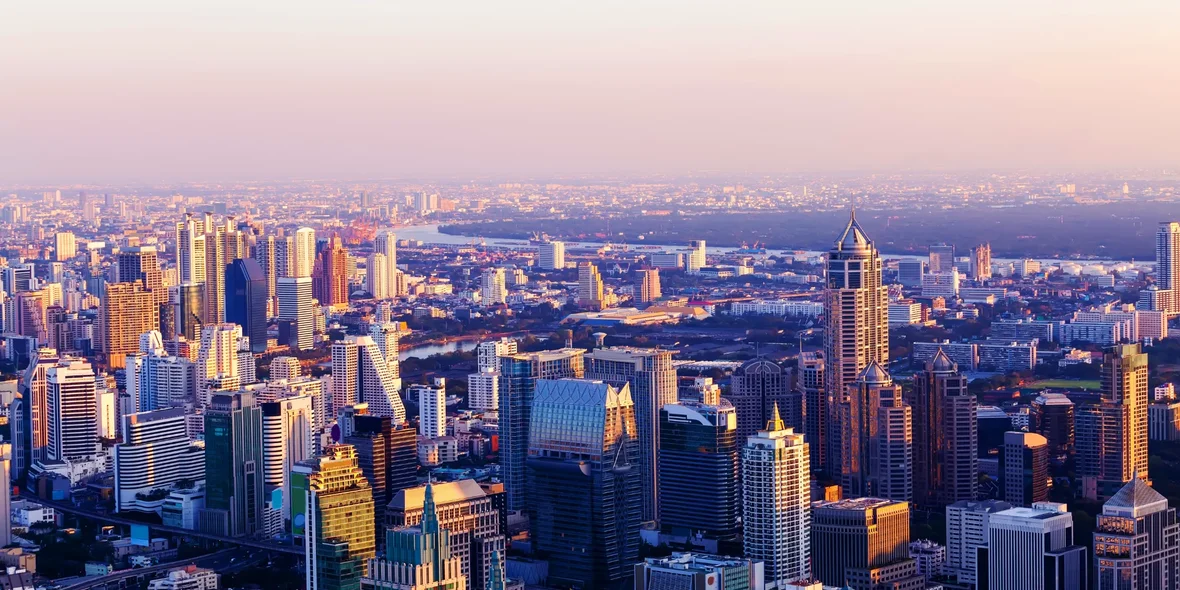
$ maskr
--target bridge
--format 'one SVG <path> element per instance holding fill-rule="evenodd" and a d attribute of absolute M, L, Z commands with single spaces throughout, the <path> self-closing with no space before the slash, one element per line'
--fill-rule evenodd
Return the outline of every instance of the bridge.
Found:
<path fill-rule="evenodd" d="M 88 519 L 113 524 L 147 526 L 151 530 L 161 533 L 216 541 L 228 544 L 274 552 L 294 555 L 302 557 L 304 553 L 303 547 L 294 545 L 270 541 L 240 537 L 233 537 L 196 531 L 177 527 L 143 522 L 122 517 L 113 513 L 100 513 L 84 509 L 67 502 L 62 502 L 29 496 L 29 501 L 50 507 L 58 511 Z"/>
<path fill-rule="evenodd" d="M 69 585 L 65 586 L 63 590 L 127 590 L 141 588 L 145 581 L 165 576 L 169 571 L 182 568 L 188 565 L 194 565 L 223 574 L 230 573 L 260 563 L 264 554 L 241 557 L 239 548 L 229 548 L 214 553 L 183 560 L 179 560 L 148 567 L 121 570 L 105 575 L 80 579 Z"/>

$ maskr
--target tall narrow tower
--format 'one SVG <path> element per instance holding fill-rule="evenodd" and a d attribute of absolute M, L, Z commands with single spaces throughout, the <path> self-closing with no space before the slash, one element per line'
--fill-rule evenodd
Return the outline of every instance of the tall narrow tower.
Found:
<path fill-rule="evenodd" d="M 744 526 L 743 541 L 745 556 L 765 562 L 767 581 L 780 585 L 791 581 L 807 579 L 811 576 L 811 523 L 809 450 L 803 436 L 786 427 L 775 407 L 766 428 L 749 437 L 742 452 L 742 475 Z"/>

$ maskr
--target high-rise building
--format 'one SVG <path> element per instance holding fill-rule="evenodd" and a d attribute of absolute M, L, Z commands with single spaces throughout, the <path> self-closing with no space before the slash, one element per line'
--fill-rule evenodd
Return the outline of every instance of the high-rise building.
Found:
<path fill-rule="evenodd" d="M 252 393 L 248 392 L 212 394 L 210 406 L 204 413 L 206 498 L 205 507 L 198 516 L 200 530 L 230 536 L 249 536 L 260 532 L 263 526 L 264 474 L 262 423 L 262 412 Z"/>
<path fill-rule="evenodd" d="M 901 396 L 901 388 L 893 383 L 892 377 L 876 362 L 871 362 L 861 373 L 855 382 L 847 387 L 844 399 L 837 407 L 837 414 L 841 428 L 841 483 L 844 497 L 863 497 L 880 495 L 880 477 L 890 475 L 877 472 L 880 467 L 893 467 L 882 465 L 879 461 L 880 443 L 885 439 L 900 437 L 902 445 L 907 436 L 905 432 L 879 432 L 879 413 L 885 399 L 894 400 Z M 895 492 L 902 493 L 905 481 L 896 483 Z M 903 406 L 898 399 L 898 406 Z"/>
<path fill-rule="evenodd" d="M 659 268 L 648 268 L 637 271 L 640 279 L 635 300 L 639 303 L 651 303 L 661 298 L 662 294 L 659 272 Z"/>
<path fill-rule="evenodd" d="M 1005 433 L 999 461 L 1001 499 L 1014 505 L 1027 506 L 1048 500 L 1048 465 L 1049 461 L 1047 440 L 1039 434 L 1013 431 Z"/>
<path fill-rule="evenodd" d="M 1035 432 L 1046 438 L 1050 455 L 1054 457 L 1072 453 L 1074 448 L 1075 427 L 1074 404 L 1065 394 L 1055 393 L 1041 393 L 1030 404 L 1030 431 Z"/>
<path fill-rule="evenodd" d="M 499 408 L 499 388 L 500 374 L 498 370 L 490 370 L 482 369 L 476 373 L 469 374 L 467 379 L 468 391 L 468 407 L 473 410 L 484 412 L 497 412 Z"/>
<path fill-rule="evenodd" d="M 312 274 L 313 282 L 313 296 L 317 298 L 322 306 L 347 306 L 349 300 L 347 263 L 347 254 L 338 235 L 334 233 L 326 245 L 316 257 Z"/>
<path fill-rule="evenodd" d="M 1100 402 L 1079 407 L 1076 416 L 1077 472 L 1082 479 L 1083 495 L 1093 498 L 1109 498 L 1133 477 L 1148 479 L 1148 356 L 1142 352 L 1139 344 L 1127 344 L 1109 348 L 1104 353 L 1102 369 L 1102 396 Z"/>
<path fill-rule="evenodd" d="M 470 588 L 486 588 L 489 581 L 487 574 L 492 565 L 493 554 L 505 552 L 505 533 L 502 529 L 494 499 L 474 480 L 464 479 L 458 481 L 441 483 L 437 482 L 430 485 L 440 527 L 451 532 L 451 554 L 461 560 L 461 573 L 468 579 Z M 384 524 L 396 528 L 421 525 L 425 516 L 425 486 L 418 486 L 397 492 L 390 503 L 387 520 Z"/>
<path fill-rule="evenodd" d="M 172 317 L 174 323 L 173 328 L 173 334 L 177 337 L 182 336 L 192 343 L 197 340 L 204 323 L 203 319 L 204 307 L 203 299 L 204 291 L 202 285 L 189 283 L 169 287 L 170 302 L 173 308 Z"/>
<path fill-rule="evenodd" d="M 929 267 L 931 273 L 949 273 L 954 268 L 955 254 L 954 246 L 943 243 L 929 246 L 928 255 Z"/>
<path fill-rule="evenodd" d="M 169 488 L 186 480 L 198 486 L 204 485 L 205 473 L 204 447 L 193 445 L 188 436 L 185 411 L 182 407 L 123 415 L 121 443 L 115 445 L 114 454 L 115 511 L 155 512 L 154 499 L 142 504 L 139 498 L 149 498 L 156 490 Z"/>
<path fill-rule="evenodd" d="M 400 396 L 401 380 L 393 375 L 379 346 L 371 336 L 348 336 L 345 340 L 332 343 L 332 412 L 336 413 L 342 408 L 363 402 L 367 404 L 369 412 L 376 416 L 388 416 L 399 424 L 405 420 L 405 409 Z"/>
<path fill-rule="evenodd" d="M 116 282 L 128 283 L 140 282 L 143 287 L 151 291 L 157 304 L 167 303 L 167 292 L 163 284 L 163 278 L 158 259 L 157 251 L 154 246 L 135 246 L 124 250 L 120 250 L 116 258 Z"/>
<path fill-rule="evenodd" d="M 434 498 L 432 486 L 427 485 L 424 492 L 422 520 L 418 526 L 394 528 L 387 531 L 384 558 L 372 558 L 367 562 L 368 573 L 365 580 L 365 587 L 386 590 L 465 590 L 469 588 L 468 579 L 463 573 L 463 561 L 453 550 L 454 535 L 440 524 Z"/>
<path fill-rule="evenodd" d="M 597 268 L 591 261 L 578 262 L 578 305 L 584 308 L 599 310 L 605 307 L 603 282 Z"/>
<path fill-rule="evenodd" d="M 311 590 L 337 590 L 358 588 L 372 558 L 376 555 L 373 498 L 367 481 L 359 468 L 354 448 L 349 445 L 331 445 L 326 448 L 322 456 L 295 465 L 292 476 L 293 500 L 298 506 L 292 509 L 304 517 L 305 527 L 302 532 L 307 563 L 306 572 L 306 589 Z"/>
<path fill-rule="evenodd" d="M 882 498 L 897 501 L 913 502 L 913 455 L 912 410 L 903 400 L 901 387 L 877 389 L 878 404 L 874 437 L 870 451 L 870 471 L 875 495 Z"/>
<path fill-rule="evenodd" d="M 518 341 L 514 339 L 506 337 L 502 337 L 496 340 L 481 342 L 477 348 L 477 356 L 478 368 L 481 370 L 494 370 L 498 371 L 500 368 L 500 357 L 518 353 Z"/>
<path fill-rule="evenodd" d="M 266 491 L 281 490 L 284 516 L 288 520 L 291 516 L 291 503 L 290 474 L 295 464 L 313 458 L 317 445 L 314 436 L 313 400 L 307 395 L 297 395 L 261 404 L 263 439 L 263 484 Z"/>
<path fill-rule="evenodd" d="M 971 279 L 979 281 L 990 279 L 992 275 L 991 266 L 991 249 L 989 243 L 983 243 L 972 249 L 971 266 Z"/>
<path fill-rule="evenodd" d="M 181 283 L 195 284 L 199 285 L 205 282 L 206 265 L 205 256 L 205 229 L 202 221 L 198 221 L 189 213 L 183 222 L 177 224 L 176 230 L 177 260 Z"/>
<path fill-rule="evenodd" d="M 202 406 L 208 405 L 212 391 L 236 391 L 242 383 L 241 367 L 238 354 L 239 342 L 243 337 L 241 325 L 229 323 L 220 323 L 206 326 L 202 329 L 195 374 L 198 403 Z"/>
<path fill-rule="evenodd" d="M 746 362 L 734 372 L 731 382 L 730 393 L 727 397 L 735 407 L 739 440 L 743 440 L 755 434 L 767 424 L 776 408 L 788 426 L 802 431 L 803 397 L 791 387 L 791 375 L 778 364 L 763 358 L 757 358 Z"/>
<path fill-rule="evenodd" d="M 978 586 L 996 590 L 1064 590 L 1088 587 L 1086 547 L 1076 544 L 1073 517 L 1064 504 L 1038 503 L 1029 508 L 1018 507 L 992 514 L 989 520 L 989 541 L 986 550 L 986 579 L 977 579 Z M 982 576 L 984 563 L 978 565 Z"/>
<path fill-rule="evenodd" d="M 672 364 L 672 351 L 667 350 L 624 347 L 597 348 L 585 356 L 585 378 L 604 381 L 618 387 L 625 383 L 630 385 L 631 398 L 634 403 L 635 420 L 638 430 L 639 464 L 642 480 L 643 520 L 655 520 L 658 516 L 658 464 L 660 408 L 677 402 L 677 382 L 676 371 Z"/>
<path fill-rule="evenodd" d="M 99 454 L 97 406 L 95 374 L 89 362 L 77 359 L 64 359 L 46 369 L 47 403 L 48 420 L 46 458 L 55 461 L 81 462 L 94 460 Z"/>
<path fill-rule="evenodd" d="M 1093 547 L 1096 566 L 1096 590 L 1118 590 L 1124 588 L 1175 588 L 1180 582 L 1180 525 L 1177 521 L 1176 510 L 1170 507 L 1167 499 L 1139 478 L 1134 478 L 1103 505 L 1102 515 L 1098 515 Z"/>
<path fill-rule="evenodd" d="M 525 506 L 525 460 L 528 455 L 530 426 L 536 382 L 540 379 L 582 378 L 584 374 L 584 350 L 571 348 L 541 352 L 508 354 L 501 356 L 500 385 L 500 464 L 507 491 L 509 510 L 523 510 Z"/>
<path fill-rule="evenodd" d="M 267 299 L 266 276 L 259 264 L 253 259 L 245 258 L 232 261 L 226 270 L 225 279 L 225 309 L 226 321 L 241 326 L 243 335 L 249 338 L 251 352 L 261 353 L 267 351 Z"/>
<path fill-rule="evenodd" d="M 67 261 L 72 259 L 77 255 L 76 240 L 75 236 L 72 232 L 67 231 L 56 233 L 54 237 L 55 244 L 54 255 L 54 260 L 61 261 Z"/>
<path fill-rule="evenodd" d="M 159 307 L 152 292 L 144 288 L 140 282 L 117 282 L 108 284 L 99 309 L 99 327 L 101 348 L 106 361 L 106 366 L 112 370 L 126 367 L 126 355 L 137 353 L 140 335 L 159 328 Z"/>
<path fill-rule="evenodd" d="M 386 270 L 385 275 L 387 279 L 387 291 L 394 297 L 395 291 L 392 282 L 394 276 L 397 270 L 397 255 L 396 234 L 391 230 L 387 229 L 378 232 L 374 241 L 374 252 L 382 254 L 385 258 L 384 261 Z"/>
<path fill-rule="evenodd" d="M 387 273 L 389 272 L 386 256 L 379 252 L 375 252 L 366 258 L 366 279 L 365 288 L 371 294 L 374 299 L 387 299 L 392 296 L 389 290 L 390 278 Z"/>
<path fill-rule="evenodd" d="M 291 276 L 297 278 L 307 278 L 311 277 L 316 251 L 315 231 L 307 227 L 303 227 L 296 230 L 293 241 L 293 254 L 291 258 L 290 267 Z"/>
<path fill-rule="evenodd" d="M 213 227 L 211 217 L 208 215 L 205 239 L 205 274 L 203 299 L 205 306 L 204 317 L 207 323 L 220 323 L 224 321 L 225 315 L 225 295 L 224 286 L 226 265 L 228 264 L 226 245 L 226 235 L 223 226 Z"/>
<path fill-rule="evenodd" d="M 855 590 L 874 590 L 878 588 L 925 589 L 925 580 L 917 574 L 916 562 L 908 555 L 910 520 L 909 504 L 876 498 L 854 498 L 812 506 L 811 547 L 813 574 L 826 585 L 844 585 Z"/>
<path fill-rule="evenodd" d="M 977 586 L 977 570 L 979 549 L 988 547 L 989 522 L 991 515 L 1012 508 L 1011 504 L 998 500 L 970 501 L 963 500 L 946 506 L 946 535 L 947 559 L 944 565 L 944 574 L 954 578 L 961 586 L 985 588 L 987 586 Z M 985 571 L 987 565 L 985 560 L 983 564 Z"/>
<path fill-rule="evenodd" d="M 266 280 L 266 297 L 269 305 L 273 307 L 273 300 L 275 296 L 276 282 L 278 274 L 276 239 L 275 235 L 259 236 L 255 245 L 253 258 L 258 264 L 262 270 Z"/>
<path fill-rule="evenodd" d="M 810 452 L 803 436 L 786 427 L 774 407 L 765 428 L 747 439 L 742 451 L 743 544 L 745 557 L 764 562 L 767 582 L 778 585 L 811 578 L 812 573 L 810 487 Z"/>
<path fill-rule="evenodd" d="M 487 306 L 504 304 L 507 296 L 507 288 L 505 278 L 505 272 L 503 268 L 490 268 L 483 271 L 480 280 L 480 292 L 483 305 Z"/>
<path fill-rule="evenodd" d="M 565 268 L 565 243 L 558 241 L 548 241 L 539 245 L 539 252 L 538 263 L 540 267 L 545 270 L 561 270 Z"/>
<path fill-rule="evenodd" d="M 649 558 L 635 566 L 635 590 L 695 590 L 702 588 L 721 590 L 757 590 L 766 587 L 764 564 L 755 560 L 694 553 L 673 553 L 671 557 Z"/>
<path fill-rule="evenodd" d="M 847 225 L 827 255 L 826 270 L 826 284 L 823 313 L 827 323 L 823 333 L 825 390 L 837 403 L 843 399 L 848 385 L 852 383 L 871 361 L 888 366 L 888 292 L 881 279 L 882 265 L 878 252 L 857 221 L 852 211 Z M 827 464 L 832 468 L 842 465 L 840 433 L 840 424 L 833 422 L 829 431 Z"/>
<path fill-rule="evenodd" d="M 1167 311 L 1171 316 L 1180 313 L 1180 271 L 1180 222 L 1161 222 L 1156 235 L 1156 265 L 1155 269 L 1156 285 L 1159 290 L 1170 292 L 1170 296 L 1166 298 L 1169 309 L 1157 311 Z"/>
<path fill-rule="evenodd" d="M 150 332 L 143 335 L 139 353 L 127 355 L 126 378 L 126 389 L 133 412 L 146 412 L 171 407 L 183 406 L 187 402 L 194 400 L 197 392 L 196 365 L 187 358 L 167 355 L 164 350 L 160 341 L 158 332 Z M 152 346 L 145 346 L 145 340 L 152 342 Z"/>
<path fill-rule="evenodd" d="M 15 463 L 18 467 L 18 473 L 26 470 L 33 462 L 44 458 L 48 443 L 49 416 L 48 399 L 48 369 L 60 362 L 56 349 L 40 348 L 33 355 L 18 384 L 18 389 L 22 397 L 24 412 L 20 421 L 25 425 L 23 438 L 19 438 L 13 435 L 12 439 L 20 448 L 15 457 Z"/>
<path fill-rule="evenodd" d="M 424 437 L 433 439 L 446 436 L 447 430 L 446 399 L 446 379 L 441 377 L 435 377 L 431 384 L 417 384 L 409 386 L 415 390 L 411 396 L 417 398 L 419 409 L 419 434 Z"/>
<path fill-rule="evenodd" d="M 822 352 L 801 352 L 798 361 L 798 379 L 796 384 L 797 390 L 802 392 L 804 400 L 804 431 L 811 453 L 811 466 L 813 470 L 821 470 L 832 473 L 827 464 L 827 450 L 831 410 L 828 397 L 824 388 L 824 361 Z"/>
<path fill-rule="evenodd" d="M 703 267 L 707 266 L 706 248 L 706 244 L 705 240 L 694 240 L 689 242 L 689 248 L 686 260 L 686 272 L 693 274 L 699 273 Z"/>
<path fill-rule="evenodd" d="M 690 537 L 699 533 L 706 537 L 721 540 L 734 540 L 740 530 L 740 505 L 742 500 L 739 476 L 739 441 L 737 437 L 735 410 L 727 403 L 712 405 L 684 401 L 676 404 L 667 404 L 660 410 L 659 485 L 658 491 L 659 505 L 658 519 L 661 529 L 675 535 Z"/>
<path fill-rule="evenodd" d="M 940 349 L 926 365 L 925 370 L 914 375 L 914 386 L 907 401 L 913 412 L 914 456 L 914 500 L 920 506 L 943 506 L 963 500 L 975 500 L 978 480 L 978 442 L 977 401 L 975 395 L 968 391 L 966 378 L 959 372 L 956 364 Z"/>
<path fill-rule="evenodd" d="M 12 444 L 6 443 L 0 443 L 0 485 L 0 506 L 0 541 L 5 547 L 12 543 L 11 491 L 12 491 L 11 483 L 14 479 L 12 470 L 13 448 Z"/>
<path fill-rule="evenodd" d="M 277 280 L 276 287 L 278 303 L 277 318 L 289 322 L 291 326 L 290 341 L 279 343 L 285 344 L 296 350 L 310 350 L 314 345 L 314 316 L 312 280 L 310 277 L 281 277 Z"/>
<path fill-rule="evenodd" d="M 528 468 L 528 510 L 533 548 L 548 555 L 549 583 L 590 588 L 605 588 L 629 578 L 638 559 L 639 529 L 643 518 L 642 485 L 637 467 L 639 456 L 634 409 L 628 385 L 618 389 L 604 382 L 579 379 L 539 380 L 536 385 L 529 435 Z"/>

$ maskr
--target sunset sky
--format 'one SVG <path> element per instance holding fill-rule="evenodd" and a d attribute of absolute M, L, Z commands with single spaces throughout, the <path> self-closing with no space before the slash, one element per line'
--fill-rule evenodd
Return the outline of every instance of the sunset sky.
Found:
<path fill-rule="evenodd" d="M 1132 167 L 1180 169 L 1180 1 L 811 2 L 519 1 L 111 2 L 9 2 L 0 12 L 0 187 L 21 183 L 134 182 L 311 178 L 353 179 L 591 174 L 765 173 L 921 169 L 1107 170 Z"/>

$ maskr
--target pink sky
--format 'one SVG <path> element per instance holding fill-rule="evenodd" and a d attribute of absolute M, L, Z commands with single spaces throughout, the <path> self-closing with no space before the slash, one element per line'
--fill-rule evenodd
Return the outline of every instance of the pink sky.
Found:
<path fill-rule="evenodd" d="M 985 7 L 949 2 L 547 2 L 250 2 L 158 3 L 13 2 L 0 22 L 0 184 L 258 179 L 648 173 L 1007 168 L 1089 170 L 1135 167 L 1180 168 L 1180 34 L 1180 2 L 991 2 Z"/>

